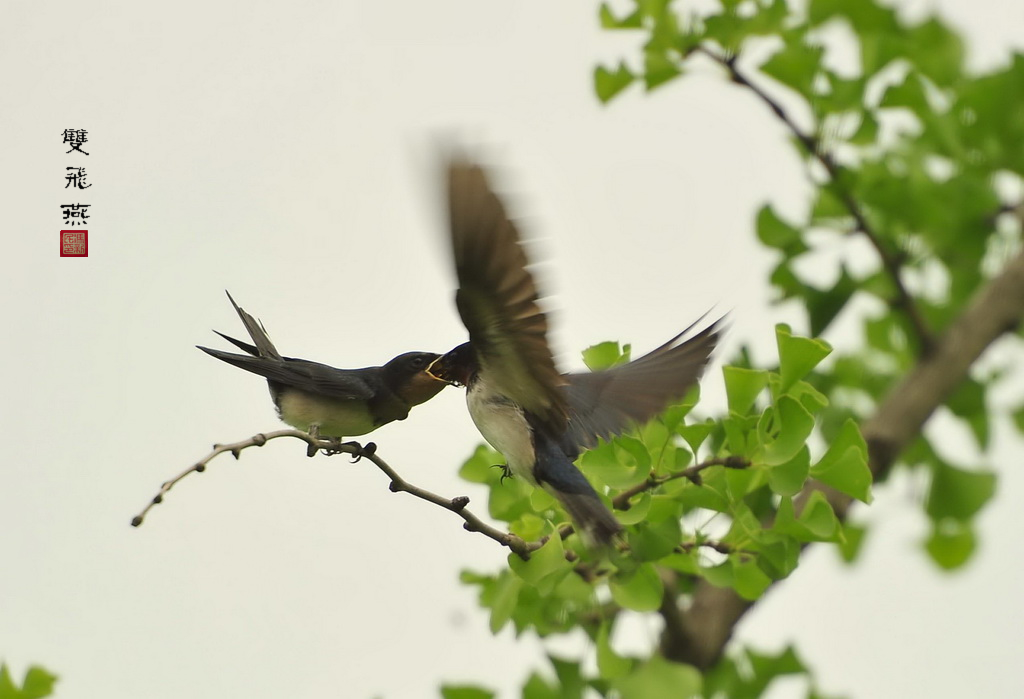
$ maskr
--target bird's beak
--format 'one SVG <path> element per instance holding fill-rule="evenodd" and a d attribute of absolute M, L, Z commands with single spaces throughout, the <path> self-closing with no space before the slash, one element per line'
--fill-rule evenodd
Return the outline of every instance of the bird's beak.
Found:
<path fill-rule="evenodd" d="M 450 353 L 441 356 L 434 360 L 426 369 L 426 373 L 436 379 L 457 387 L 464 386 L 464 382 L 460 381 L 454 366 L 449 356 Z"/>

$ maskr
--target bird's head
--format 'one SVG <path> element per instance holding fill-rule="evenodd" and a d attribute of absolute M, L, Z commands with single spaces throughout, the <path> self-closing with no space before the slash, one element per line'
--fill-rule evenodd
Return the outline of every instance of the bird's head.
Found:
<path fill-rule="evenodd" d="M 438 358 L 427 368 L 427 372 L 434 377 L 447 383 L 458 386 L 467 386 L 473 374 L 478 370 L 478 362 L 476 354 L 468 341 L 456 347 Z"/>
<path fill-rule="evenodd" d="M 384 367 L 385 373 L 394 390 L 411 406 L 418 405 L 432 398 L 444 388 L 449 383 L 431 374 L 426 370 L 441 356 L 436 353 L 424 352 L 409 352 L 400 355 L 389 361 Z"/>

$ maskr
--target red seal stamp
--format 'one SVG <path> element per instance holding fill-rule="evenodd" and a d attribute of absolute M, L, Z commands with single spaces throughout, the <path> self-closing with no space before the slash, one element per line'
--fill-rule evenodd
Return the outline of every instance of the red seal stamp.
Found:
<path fill-rule="evenodd" d="M 60 257 L 88 257 L 88 230 L 60 230 Z"/>

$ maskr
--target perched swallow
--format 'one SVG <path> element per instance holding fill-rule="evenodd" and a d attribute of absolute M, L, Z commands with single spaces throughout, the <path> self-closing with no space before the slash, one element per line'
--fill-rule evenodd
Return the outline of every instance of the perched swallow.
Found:
<path fill-rule="evenodd" d="M 546 336 L 547 320 L 537 303 L 539 294 L 515 227 L 479 165 L 454 160 L 448 167 L 448 197 L 452 250 L 459 284 L 455 304 L 471 339 L 436 360 L 427 370 L 438 378 L 467 387 L 467 403 L 471 417 L 484 438 L 505 457 L 510 473 L 554 494 L 589 543 L 607 546 L 622 527 L 572 460 L 583 450 L 663 412 L 668 405 L 682 398 L 699 379 L 719 339 L 722 325 L 718 321 L 684 341 L 694 325 L 640 359 L 601 372 L 562 374 L 556 369 Z"/>
<path fill-rule="evenodd" d="M 428 401 L 448 384 L 426 372 L 426 368 L 440 356 L 436 353 L 412 352 L 399 355 L 384 365 L 357 369 L 340 369 L 316 362 L 281 356 L 270 340 L 263 326 L 235 303 L 232 297 L 227 295 L 254 343 L 249 344 L 215 331 L 220 336 L 248 354 L 240 355 L 198 346 L 204 352 L 223 361 L 266 378 L 280 419 L 291 426 L 317 436 L 336 438 L 366 434 L 389 422 L 405 419 L 412 407 Z"/>

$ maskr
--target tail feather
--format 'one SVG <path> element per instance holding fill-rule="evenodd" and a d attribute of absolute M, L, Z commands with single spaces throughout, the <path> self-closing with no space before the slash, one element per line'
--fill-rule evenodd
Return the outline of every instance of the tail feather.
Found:
<path fill-rule="evenodd" d="M 214 331 L 215 333 L 238 348 L 253 356 L 259 356 L 259 351 L 257 347 L 249 344 L 220 332 L 215 330 Z"/>
<path fill-rule="evenodd" d="M 556 443 L 541 432 L 534 433 L 536 461 L 533 474 L 537 481 L 541 484 L 560 501 L 588 546 L 608 546 L 616 535 L 622 530 L 622 526 L 600 498 L 596 491 L 581 471 L 577 468 Z"/>
<path fill-rule="evenodd" d="M 222 351 L 201 346 L 195 347 L 220 360 L 247 371 L 263 376 L 268 379 L 279 378 L 280 370 L 280 365 L 263 357 L 242 355 Z"/>
<path fill-rule="evenodd" d="M 553 488 L 548 488 L 561 503 L 573 521 L 576 528 L 589 546 L 606 547 L 610 545 L 617 534 L 624 528 L 595 493 L 569 493 L 561 492 Z"/>
<path fill-rule="evenodd" d="M 229 292 L 225 292 L 246 328 L 257 349 L 259 356 L 268 357 L 275 359 L 280 359 L 282 358 L 274 346 L 262 325 L 252 316 L 241 308 L 238 305 L 231 296 Z M 226 338 L 244 350 L 249 351 L 246 347 L 243 347 L 230 338 Z"/>

